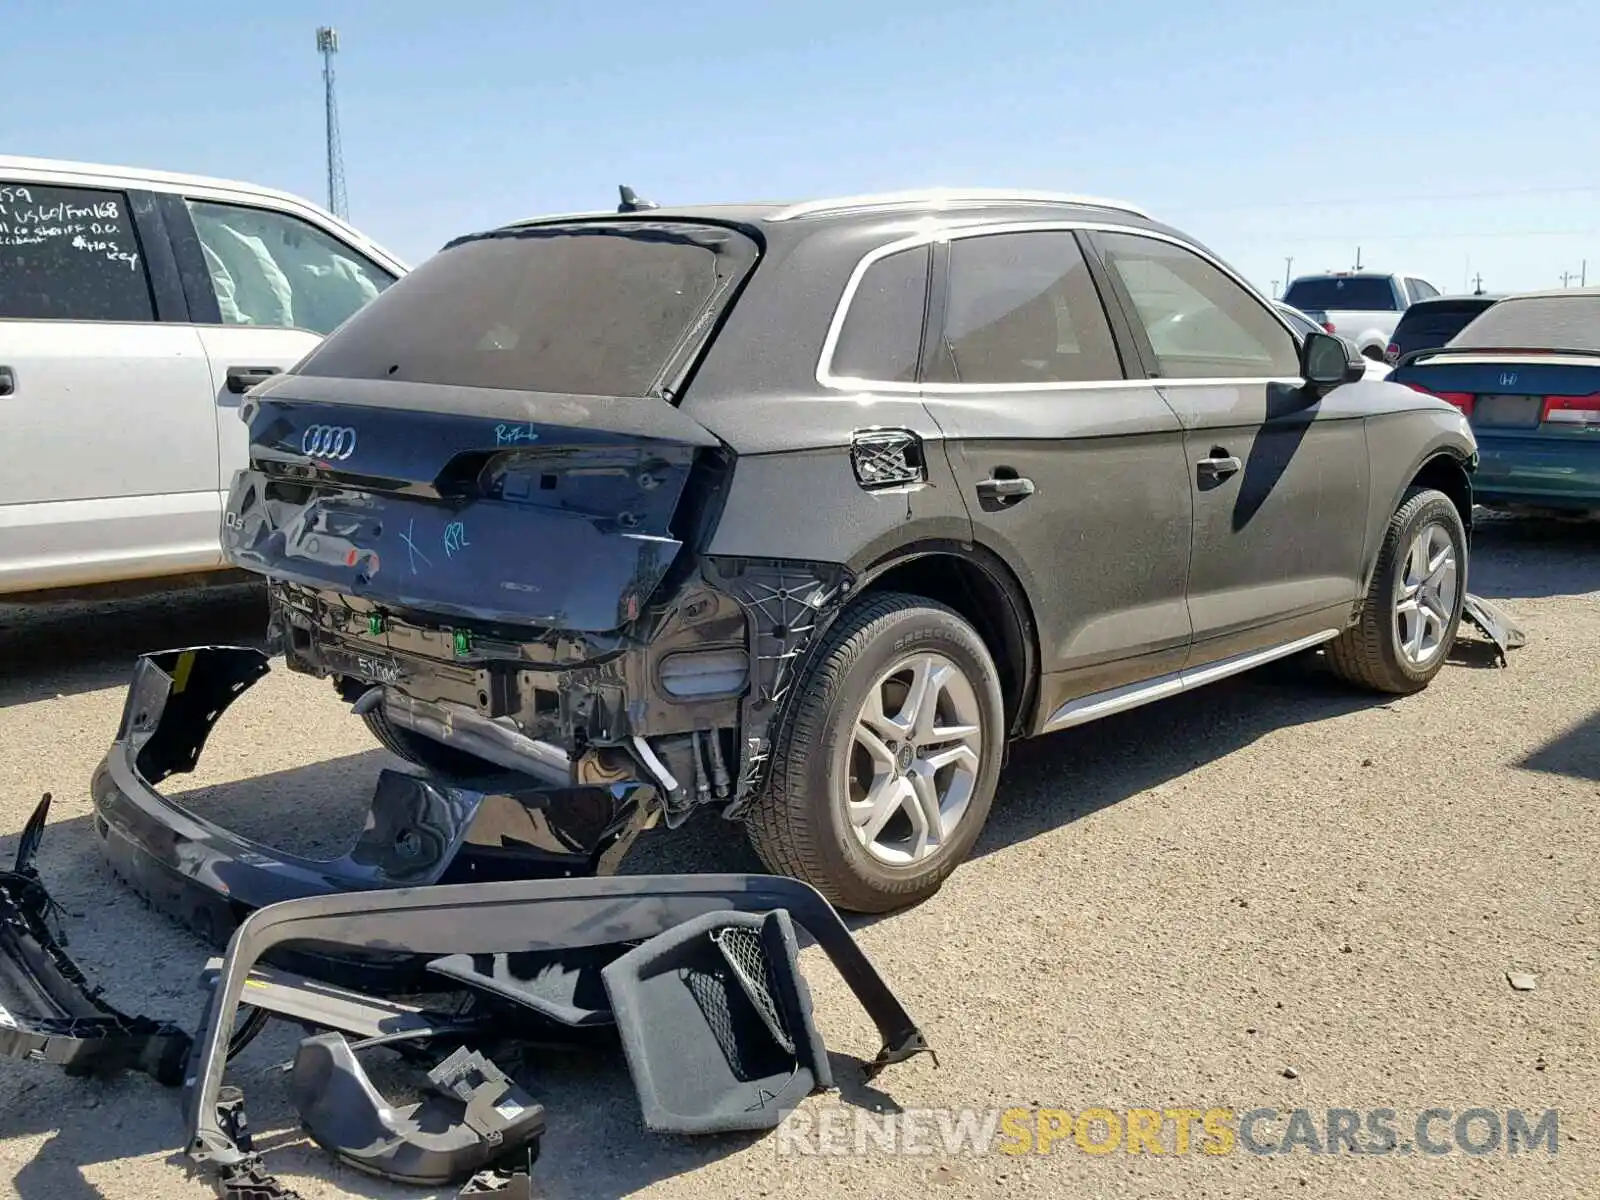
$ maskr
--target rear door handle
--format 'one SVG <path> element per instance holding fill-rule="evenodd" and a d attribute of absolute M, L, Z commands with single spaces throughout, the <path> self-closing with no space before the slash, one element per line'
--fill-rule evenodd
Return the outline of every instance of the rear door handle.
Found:
<path fill-rule="evenodd" d="M 1197 470 L 1202 478 L 1212 480 L 1222 480 L 1242 470 L 1241 460 L 1236 456 L 1227 455 L 1210 457 L 1198 461 Z"/>
<path fill-rule="evenodd" d="M 274 375 L 280 373 L 280 369 L 275 367 L 248 367 L 234 366 L 227 369 L 226 377 L 228 390 L 232 393 L 242 395 L 252 387 L 265 381 Z"/>
<path fill-rule="evenodd" d="M 0 397 L 13 395 L 16 388 L 16 377 L 12 368 L 5 366 L 0 366 Z"/>
<path fill-rule="evenodd" d="M 1036 490 L 1034 482 L 1030 478 L 1021 477 L 986 478 L 977 483 L 976 488 L 978 494 L 982 499 L 1017 501 L 1033 495 Z"/>

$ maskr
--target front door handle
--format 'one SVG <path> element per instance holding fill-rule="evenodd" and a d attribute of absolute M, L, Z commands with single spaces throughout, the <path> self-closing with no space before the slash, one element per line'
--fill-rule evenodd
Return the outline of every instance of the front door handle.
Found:
<path fill-rule="evenodd" d="M 1198 460 L 1197 469 L 1202 481 L 1219 481 L 1239 472 L 1242 468 L 1241 460 L 1237 456 L 1221 455 Z"/>
<path fill-rule="evenodd" d="M 265 381 L 274 375 L 280 373 L 280 369 L 275 367 L 248 367 L 234 366 L 227 369 L 226 378 L 228 391 L 234 394 L 242 395 L 252 387 Z"/>
<path fill-rule="evenodd" d="M 0 366 L 0 397 L 13 395 L 16 388 L 16 378 L 13 369 L 7 366 Z"/>

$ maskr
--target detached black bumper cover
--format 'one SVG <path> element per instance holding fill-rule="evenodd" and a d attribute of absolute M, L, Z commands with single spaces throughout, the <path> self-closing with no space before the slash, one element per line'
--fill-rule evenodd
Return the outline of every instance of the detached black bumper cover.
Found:
<path fill-rule="evenodd" d="M 237 836 L 162 796 L 153 785 L 194 768 L 212 727 L 231 703 L 270 669 L 265 655 L 253 648 L 218 645 L 143 655 L 136 664 L 116 740 L 94 776 L 92 790 L 103 851 L 117 873 L 152 903 L 221 946 L 250 911 L 289 899 L 420 885 L 592 874 L 606 866 L 606 852 L 622 844 L 649 791 L 638 784 L 563 789 L 538 786 L 523 776 L 505 775 L 467 785 L 452 785 L 398 771 L 382 771 L 364 828 L 349 852 L 336 860 L 302 858 Z M 322 958 L 312 973 L 337 981 L 338 964 Z M 349 968 L 372 985 L 371 961 Z"/>
<path fill-rule="evenodd" d="M 53 905 L 32 864 L 47 820 L 51 797 L 45 795 L 24 830 L 14 869 L 0 872 L 0 977 L 6 994 L 0 1008 L 0 1054 L 13 1058 L 56 1063 L 73 1075 L 107 1074 L 123 1070 L 141 1070 L 169 1087 L 181 1083 L 191 1043 L 189 1034 L 173 1025 L 124 1014 L 103 1001 L 49 929 Z"/>
<path fill-rule="evenodd" d="M 768 913 L 782 908 L 815 938 L 875 1024 L 883 1040 L 879 1053 L 863 1070 L 869 1080 L 887 1066 L 929 1050 L 923 1034 L 825 899 L 807 884 L 780 876 L 732 875 L 618 877 L 399 889 L 382 895 L 319 896 L 275 905 L 249 916 L 234 933 L 201 1022 L 185 1084 L 184 1108 L 190 1158 L 217 1171 L 224 1180 L 250 1176 L 260 1168 L 252 1149 L 240 1142 L 231 1116 L 238 1098 L 224 1095 L 223 1078 L 237 1011 L 246 998 L 246 984 L 255 965 L 276 947 L 305 941 L 357 948 L 380 948 L 421 957 L 550 951 L 649 940 L 712 913 Z M 642 1000 L 645 988 L 628 992 Z"/>

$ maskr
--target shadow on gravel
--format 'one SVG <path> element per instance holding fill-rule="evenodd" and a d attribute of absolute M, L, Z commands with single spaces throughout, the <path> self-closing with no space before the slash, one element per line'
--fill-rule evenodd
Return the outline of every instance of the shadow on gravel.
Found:
<path fill-rule="evenodd" d="M 1528 770 L 1586 780 L 1600 782 L 1600 711 L 1596 711 L 1570 729 L 1562 733 L 1534 751 L 1516 765 Z"/>
<path fill-rule="evenodd" d="M 1000 781 L 995 804 L 973 856 L 995 853 L 1169 781 L 1255 741 L 1274 730 L 1330 719 L 1388 703 L 1384 697 L 1357 691 L 1329 676 L 1314 656 L 1269 665 L 1244 676 L 1059 733 L 1016 744 Z"/>
<path fill-rule="evenodd" d="M 137 656 L 153 650 L 220 642 L 260 644 L 265 634 L 267 615 L 264 589 L 252 584 L 157 594 L 132 600 L 19 605 L 0 604 L 0 708 L 126 684 Z"/>
<path fill-rule="evenodd" d="M 1492 599 L 1542 598 L 1600 592 L 1600 522 L 1556 520 L 1545 518 L 1487 515 L 1476 523 L 1472 538 L 1470 590 Z"/>

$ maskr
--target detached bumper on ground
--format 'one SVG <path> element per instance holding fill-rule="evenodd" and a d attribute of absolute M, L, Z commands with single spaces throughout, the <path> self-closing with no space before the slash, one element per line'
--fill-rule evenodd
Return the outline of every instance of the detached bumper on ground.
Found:
<path fill-rule="evenodd" d="M 154 905 L 221 946 L 248 913 L 278 901 L 354 891 L 449 883 L 607 874 L 625 851 L 649 805 L 649 788 L 636 783 L 554 789 L 510 773 L 467 784 L 450 784 L 390 769 L 380 774 L 366 823 L 351 849 L 339 859 L 319 860 L 292 855 L 233 834 L 160 794 L 155 785 L 195 767 L 212 727 L 235 699 L 270 670 L 265 655 L 253 648 L 217 646 L 161 652 L 138 659 L 115 742 L 93 777 L 94 825 L 107 858 L 118 874 Z M 360 963 L 324 958 L 309 968 L 322 978 L 361 974 L 370 985 L 384 960 L 367 956 Z"/>

